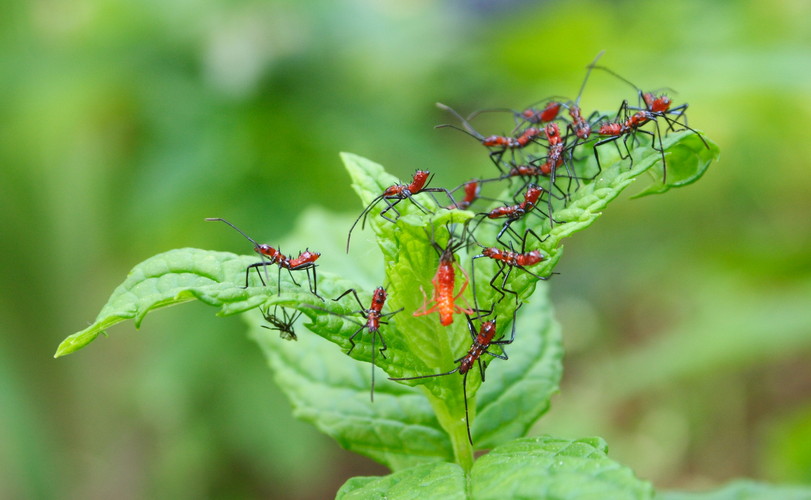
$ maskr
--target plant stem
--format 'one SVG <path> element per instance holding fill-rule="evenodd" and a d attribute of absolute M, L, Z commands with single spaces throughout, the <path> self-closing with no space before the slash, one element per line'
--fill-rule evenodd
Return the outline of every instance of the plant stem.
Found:
<path fill-rule="evenodd" d="M 458 398 L 440 398 L 436 397 L 426 389 L 425 393 L 435 411 L 439 423 L 448 434 L 450 438 L 453 449 L 455 462 L 465 470 L 466 474 L 470 472 L 474 461 L 473 448 L 468 439 L 467 429 L 465 418 L 464 402 L 459 403 Z M 471 401 L 470 404 L 476 404 Z"/>

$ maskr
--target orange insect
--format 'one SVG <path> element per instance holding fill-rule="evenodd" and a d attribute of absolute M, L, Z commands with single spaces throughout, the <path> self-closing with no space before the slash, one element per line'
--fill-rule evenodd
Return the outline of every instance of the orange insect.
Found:
<path fill-rule="evenodd" d="M 462 308 L 456 303 L 462 296 L 468 285 L 469 279 L 464 269 L 460 267 L 465 279 L 458 293 L 454 294 L 455 286 L 455 251 L 464 245 L 463 241 L 454 242 L 452 233 L 444 250 L 432 237 L 430 242 L 439 254 L 439 265 L 432 281 L 434 289 L 430 302 L 434 305 L 428 308 L 429 303 L 423 289 L 424 301 L 423 307 L 413 313 L 414 316 L 420 316 L 438 312 L 440 317 L 440 322 L 444 327 L 453 323 L 453 315 L 461 313 L 470 314 L 475 312 L 469 308 Z"/>

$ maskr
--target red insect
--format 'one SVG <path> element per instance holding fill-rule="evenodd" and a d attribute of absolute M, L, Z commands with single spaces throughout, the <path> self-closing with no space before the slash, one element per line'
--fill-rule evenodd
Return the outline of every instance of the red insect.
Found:
<path fill-rule="evenodd" d="M 480 114 L 488 112 L 508 112 L 514 115 L 516 122 L 516 126 L 513 133 L 526 123 L 538 125 L 550 122 L 557 119 L 561 106 L 563 106 L 562 102 L 554 99 L 566 99 L 557 97 L 548 97 L 530 105 L 522 111 L 518 111 L 508 108 L 493 108 L 480 110 L 470 114 L 467 118 L 468 122 Z M 547 103 L 543 108 L 535 107 L 542 103 Z"/>
<path fill-rule="evenodd" d="M 628 117 L 628 102 L 624 100 L 614 121 L 601 124 L 597 131 L 598 135 L 606 137 L 594 143 L 594 153 L 597 164 L 598 170 L 592 179 L 597 177 L 601 172 L 602 168 L 598 152 L 598 147 L 608 143 L 615 143 L 622 138 L 625 149 L 625 154 L 616 146 L 621 158 L 630 160 L 630 164 L 633 165 L 633 158 L 627 141 L 628 137 L 636 138 L 636 134 L 640 133 L 651 136 L 651 147 L 661 154 L 663 170 L 663 183 L 666 183 L 666 162 L 660 129 L 657 119 L 660 115 L 645 110 L 637 111 Z M 654 132 L 640 128 L 649 122 L 653 122 L 655 128 Z M 659 142 L 659 147 L 655 147 L 657 138 Z M 626 117 L 621 120 L 622 115 Z"/>
<path fill-rule="evenodd" d="M 529 184 L 523 202 L 513 205 L 507 205 L 493 209 L 489 212 L 481 214 L 485 216 L 485 218 L 492 219 L 507 218 L 495 239 L 504 245 L 500 238 L 508 229 L 516 238 L 520 239 L 520 235 L 510 228 L 511 224 L 520 219 L 533 210 L 544 191 L 544 189 L 534 184 Z M 542 212 L 543 216 L 550 216 Z"/>
<path fill-rule="evenodd" d="M 636 90 L 638 94 L 640 103 L 644 102 L 645 107 L 636 107 L 626 106 L 627 110 L 644 112 L 648 112 L 647 119 L 663 118 L 668 125 L 668 130 L 673 131 L 677 131 L 674 127 L 676 124 L 682 128 L 678 130 L 688 130 L 698 136 L 708 150 L 709 146 L 702 135 L 687 125 L 687 117 L 685 113 L 688 107 L 687 102 L 672 108 L 672 100 L 665 94 L 658 95 L 654 92 L 644 92 L 631 82 L 606 67 L 600 66 L 595 66 L 596 68 L 601 69 L 609 73 L 628 84 Z M 642 120 L 641 116 L 638 120 Z M 683 118 L 683 122 L 679 120 Z"/>
<path fill-rule="evenodd" d="M 591 67 L 605 71 L 631 86 L 637 91 L 640 103 L 644 103 L 645 107 L 632 107 L 624 100 L 614 121 L 602 124 L 597 133 L 608 137 L 595 143 L 594 153 L 598 163 L 598 176 L 601 169 L 597 146 L 611 142 L 616 143 L 622 137 L 627 155 L 623 155 L 621 150 L 618 150 L 622 158 L 630 158 L 632 165 L 633 159 L 626 141 L 628 137 L 636 138 L 636 132 L 652 136 L 651 148 L 661 153 L 663 170 L 663 183 L 666 183 L 667 170 L 661 131 L 658 122 L 658 118 L 664 119 L 668 130 L 675 131 L 674 125 L 680 126 L 682 130 L 689 130 L 697 136 L 709 150 L 709 145 L 699 133 L 687 125 L 685 112 L 688 107 L 687 103 L 673 108 L 671 98 L 665 95 L 656 95 L 652 92 L 645 92 L 628 80 L 606 67 L 602 66 L 597 66 L 592 63 Z M 655 132 L 640 129 L 648 122 L 654 122 Z M 659 148 L 656 147 L 656 138 L 659 142 Z M 684 122 L 678 121 L 684 117 Z"/>
<path fill-rule="evenodd" d="M 486 363 L 480 359 L 484 353 L 507 361 L 508 357 L 502 346 L 513 343 L 515 334 L 515 322 L 517 310 L 521 307 L 520 304 L 513 314 L 513 321 L 511 335 L 508 340 L 503 340 L 503 336 L 498 340 L 493 340 L 496 334 L 496 320 L 482 322 L 478 333 L 470 316 L 466 314 L 468 328 L 473 342 L 467 353 L 462 357 L 454 361 L 458 366 L 452 370 L 443 373 L 411 377 L 389 378 L 396 381 L 413 380 L 444 376 L 459 372 L 463 377 L 463 396 L 465 403 L 465 411 L 467 431 L 470 443 L 473 444 L 470 428 L 470 422 L 466 390 L 466 378 L 474 363 L 478 364 L 482 382 L 485 382 L 485 373 Z M 502 354 L 497 354 L 489 349 L 494 345 L 501 346 Z"/>
<path fill-rule="evenodd" d="M 517 137 L 493 135 L 486 137 L 474 129 L 470 123 L 457 112 L 448 106 L 441 103 L 437 103 L 438 107 L 453 114 L 462 124 L 464 128 L 460 128 L 456 126 L 448 124 L 439 125 L 435 128 L 451 127 L 464 132 L 480 141 L 483 146 L 490 148 L 500 148 L 491 152 L 490 157 L 498 169 L 503 172 L 501 161 L 504 153 L 509 150 L 511 151 L 523 149 L 529 145 L 537 142 L 537 140 L 543 133 L 542 129 L 534 127 L 529 127 L 523 130 Z"/>
<path fill-rule="evenodd" d="M 524 236 L 520 252 L 492 247 L 487 247 L 477 242 L 471 233 L 470 235 L 476 244 L 482 248 L 482 253 L 471 258 L 471 280 L 474 293 L 474 307 L 478 308 L 478 303 L 476 299 L 475 260 L 481 258 L 488 258 L 498 263 L 499 269 L 492 277 L 488 284 L 501 295 L 499 302 L 506 296 L 505 292 L 514 295 L 518 300 L 518 293 L 506 287 L 507 281 L 514 268 L 520 269 L 539 280 L 547 280 L 549 276 L 540 276 L 530 271 L 526 268 L 537 264 L 545 260 L 546 256 L 539 250 L 534 250 L 527 252 L 525 248 L 528 235 L 532 234 L 538 241 L 543 241 L 533 230 L 527 229 Z M 496 280 L 503 275 L 500 286 L 496 286 Z"/>
<path fill-rule="evenodd" d="M 267 278 L 267 267 L 276 264 L 278 268 L 278 291 L 280 294 L 281 282 L 281 270 L 286 269 L 295 285 L 299 286 L 292 275 L 292 271 L 306 271 L 310 290 L 319 299 L 324 300 L 317 294 L 316 260 L 322 255 L 317 252 L 312 252 L 307 249 L 294 258 L 287 257 L 279 250 L 267 244 L 259 244 L 236 226 L 225 219 L 219 218 L 206 218 L 205 221 L 220 221 L 226 223 L 254 244 L 254 250 L 260 255 L 261 261 L 250 265 L 246 268 L 246 279 L 244 288 L 248 288 L 248 279 L 250 270 L 255 269 L 264 287 L 266 283 L 258 269 L 263 266 Z M 269 261 L 265 261 L 265 257 L 269 258 Z"/>
<path fill-rule="evenodd" d="M 431 300 L 434 305 L 428 308 L 428 301 L 426 296 L 422 308 L 414 312 L 413 316 L 420 316 L 438 312 L 440 317 L 440 323 L 444 326 L 452 325 L 454 313 L 460 313 L 473 314 L 472 310 L 459 307 L 457 302 L 462 296 L 468 285 L 468 278 L 463 268 L 459 267 L 466 277 L 458 293 L 454 294 L 455 286 L 455 251 L 464 245 L 463 241 L 454 242 L 452 233 L 444 250 L 432 237 L 431 244 L 437 251 L 439 255 L 439 265 L 432 281 L 433 287 L 433 294 Z"/>
<path fill-rule="evenodd" d="M 373 207 L 377 205 L 381 200 L 386 202 L 387 206 L 380 212 L 380 216 L 393 223 L 401 216 L 395 207 L 399 202 L 406 199 L 410 199 L 413 204 L 424 213 L 430 212 L 412 197 L 420 193 L 444 192 L 455 205 L 451 193 L 445 188 L 432 188 L 426 187 L 430 181 L 432 176 L 429 171 L 417 170 L 413 176 L 411 183 L 407 184 L 395 184 L 386 188 L 382 194 L 372 200 L 368 206 L 364 209 L 350 228 L 347 240 L 347 254 L 349 251 L 351 233 L 359 221 L 363 218 L 362 228 L 365 227 L 366 218 Z M 392 211 L 396 214 L 394 219 L 387 217 L 385 213 Z"/>
<path fill-rule="evenodd" d="M 260 306 L 260 310 L 265 320 L 272 326 L 260 325 L 264 328 L 272 330 L 279 331 L 280 337 L 285 340 L 297 340 L 297 336 L 294 330 L 293 325 L 302 313 L 299 310 L 289 315 L 287 308 L 274 305 L 272 314 L 269 306 L 263 310 Z M 278 309 L 281 309 L 281 317 L 279 314 Z"/>
<path fill-rule="evenodd" d="M 556 123 L 551 123 L 545 126 L 544 132 L 548 142 L 547 155 L 544 162 L 538 168 L 541 174 L 550 178 L 550 186 L 558 187 L 556 183 L 558 167 L 564 164 L 565 138 L 561 136 L 559 128 Z M 560 190 L 566 199 L 571 189 L 571 180 L 574 178 L 570 172 L 568 176 L 569 180 L 569 184 L 565 190 Z M 550 216 L 552 212 L 551 196 L 548 200 L 548 209 Z"/>
<path fill-rule="evenodd" d="M 550 122 L 556 119 L 562 106 L 561 102 L 553 101 L 549 101 L 545 107 L 541 109 L 537 109 L 532 106 L 529 107 L 520 113 L 520 117 L 526 121 L 533 124 L 541 124 Z"/>
<path fill-rule="evenodd" d="M 353 312 L 364 318 L 365 322 L 361 323 L 350 318 L 345 315 L 329 312 L 343 317 L 352 322 L 357 324 L 361 327 L 351 335 L 348 340 L 351 346 L 347 352 L 348 355 L 352 352 L 356 345 L 353 339 L 364 330 L 367 330 L 371 336 L 371 363 L 372 367 L 371 378 L 371 392 L 370 396 L 372 403 L 374 400 L 374 394 L 375 378 L 374 371 L 375 365 L 376 337 L 379 337 L 382 346 L 379 350 L 380 355 L 385 359 L 384 352 L 387 348 L 384 338 L 379 330 L 380 326 L 389 324 L 381 319 L 395 314 L 403 310 L 402 308 L 385 314 L 381 313 L 387 298 L 387 293 L 383 287 L 378 287 L 374 290 L 371 303 L 369 307 L 365 309 L 359 298 L 355 289 L 349 289 L 333 300 L 336 301 L 351 293 L 355 298 L 361 309 Z"/>
<path fill-rule="evenodd" d="M 629 85 L 637 91 L 640 105 L 644 103 L 645 107 L 628 107 L 628 109 L 636 111 L 643 110 L 658 114 L 662 117 L 667 119 L 670 126 L 670 130 L 673 130 L 672 125 L 677 122 L 680 118 L 685 117 L 685 124 L 679 124 L 686 127 L 686 117 L 685 112 L 688 107 L 687 103 L 672 108 L 672 101 L 668 96 L 663 94 L 658 96 L 653 92 L 644 92 L 632 82 L 618 74 L 609 68 L 604 66 L 597 66 L 592 63 L 592 67 L 606 72 Z M 671 118 L 666 115 L 674 115 L 676 118 Z"/>
<path fill-rule="evenodd" d="M 551 123 L 545 126 L 544 132 L 548 141 L 548 147 L 546 161 L 538 167 L 543 175 L 549 176 L 553 174 L 559 166 L 563 164 L 563 153 L 565 146 L 565 139 L 561 137 L 559 128 L 556 123 Z"/>
<path fill-rule="evenodd" d="M 446 209 L 451 210 L 457 208 L 461 210 L 467 210 L 473 202 L 477 200 L 480 194 L 482 181 L 474 179 L 463 184 L 451 191 L 451 193 L 456 192 L 459 188 L 463 188 L 464 196 L 461 200 L 456 201 L 454 206 L 453 204 L 446 207 Z"/>

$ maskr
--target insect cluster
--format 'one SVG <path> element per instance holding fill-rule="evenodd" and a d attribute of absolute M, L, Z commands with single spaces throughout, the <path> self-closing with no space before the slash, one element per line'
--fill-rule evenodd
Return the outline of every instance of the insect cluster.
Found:
<path fill-rule="evenodd" d="M 349 253 L 352 232 L 360 222 L 362 229 L 373 211 L 388 223 L 396 224 L 401 216 L 397 206 L 406 200 L 423 213 L 432 213 L 429 206 L 448 211 L 469 210 L 485 202 L 491 205 L 463 223 L 449 223 L 426 231 L 426 241 L 436 250 L 437 258 L 430 299 L 423 289 L 423 306 L 409 313 L 419 317 L 437 312 L 442 328 L 451 325 L 456 314 L 464 314 L 472 344 L 467 352 L 453 362 L 459 365 L 449 371 L 390 379 L 402 381 L 461 374 L 467 416 L 466 376 L 476 363 L 484 382 L 485 375 L 484 354 L 507 360 L 504 346 L 514 341 L 516 312 L 522 306 L 520 294 L 510 286 L 510 278 L 518 271 L 541 281 L 549 278 L 530 269 L 548 259 L 540 248 L 545 238 L 539 235 L 566 221 L 555 219 L 555 211 L 565 206 L 577 190 L 601 177 L 606 149 L 612 149 L 623 163 L 632 166 L 636 147 L 650 147 L 661 156 L 662 178 L 666 183 L 667 166 L 662 137 L 669 132 L 686 130 L 703 137 L 687 125 L 687 104 L 673 105 L 669 97 L 658 92 L 645 92 L 611 70 L 596 63 L 601 54 L 589 65 L 576 99 L 548 97 L 522 110 L 494 109 L 475 112 L 466 118 L 444 104 L 437 105 L 454 116 L 458 123 L 437 126 L 457 129 L 475 138 L 485 149 L 495 169 L 492 178 L 471 179 L 454 188 L 430 187 L 431 172 L 416 170 L 410 182 L 390 185 L 365 207 L 349 229 L 346 248 Z M 338 301 L 351 294 L 360 308 L 349 316 L 322 309 L 357 323 L 358 329 L 349 337 L 350 353 L 356 346 L 354 339 L 366 330 L 372 338 L 372 402 L 374 397 L 375 350 L 384 358 L 387 347 L 384 337 L 386 319 L 404 310 L 384 312 L 388 293 L 383 286 L 374 289 L 371 302 L 363 302 L 353 288 L 331 300 Z M 277 269 L 277 290 L 281 290 L 281 270 L 286 270 L 296 286 L 293 271 L 306 271 L 310 292 L 323 301 L 317 292 L 316 261 L 321 254 L 305 250 L 296 257 L 286 256 L 278 249 L 255 241 L 229 222 L 218 218 L 209 220 L 226 222 L 252 242 L 262 260 L 246 268 L 245 287 L 253 268 L 264 286 L 270 282 L 268 268 Z M 610 115 L 595 111 L 585 115 L 579 104 L 591 71 L 602 70 L 632 86 L 637 94 L 631 101 L 623 99 L 616 114 Z M 483 135 L 471 123 L 483 113 L 501 113 L 511 118 L 511 131 L 504 135 Z M 299 314 L 290 314 L 283 308 L 262 310 L 270 329 L 278 330 L 283 338 L 295 340 L 294 324 Z M 514 303 L 510 336 L 497 337 L 496 306 L 507 298 Z M 489 259 L 488 276 L 492 303 L 480 304 L 476 282 L 476 263 Z M 459 249 L 479 248 L 463 264 L 458 258 Z M 485 198 L 481 190 L 493 186 L 499 194 Z M 465 292 L 472 289 L 473 305 L 466 300 Z M 469 418 L 466 418 L 468 437 L 472 443 Z"/>

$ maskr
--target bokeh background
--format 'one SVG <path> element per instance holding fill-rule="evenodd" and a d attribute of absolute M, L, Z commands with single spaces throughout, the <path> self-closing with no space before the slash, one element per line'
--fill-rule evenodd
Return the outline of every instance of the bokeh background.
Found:
<path fill-rule="evenodd" d="M 568 349 L 561 393 L 535 431 L 571 437 L 606 437 L 613 457 L 664 489 L 706 489 L 740 476 L 778 482 L 811 483 L 811 150 L 811 3 L 801 0 L 737 2 L 541 1 L 237 1 L 11 0 L 0 15 L 0 277 L 0 498 L 329 498 L 349 476 L 386 473 L 384 468 L 343 450 L 292 415 L 239 318 L 217 318 L 200 303 L 151 314 L 137 334 L 131 324 L 120 325 L 79 354 L 52 360 L 58 341 L 87 325 L 133 265 L 158 252 L 185 246 L 249 252 L 239 235 L 201 221 L 217 215 L 237 222 L 259 240 L 273 242 L 290 231 L 303 208 L 314 204 L 351 217 L 360 210 L 337 155 L 346 150 L 371 158 L 405 179 L 418 167 L 437 171 L 436 185 L 456 185 L 488 165 L 482 149 L 468 136 L 432 126 L 450 120 L 432 105 L 441 100 L 465 112 L 493 106 L 519 107 L 552 94 L 574 95 L 593 56 L 646 89 L 671 87 L 678 102 L 690 102 L 689 121 L 720 144 L 723 158 L 696 185 L 661 196 L 615 202 L 593 227 L 571 239 L 551 287 Z M 615 109 L 633 90 L 604 74 L 594 74 L 583 97 L 584 108 Z"/>

